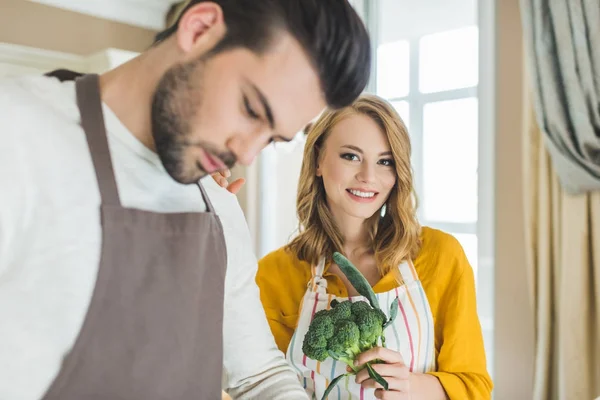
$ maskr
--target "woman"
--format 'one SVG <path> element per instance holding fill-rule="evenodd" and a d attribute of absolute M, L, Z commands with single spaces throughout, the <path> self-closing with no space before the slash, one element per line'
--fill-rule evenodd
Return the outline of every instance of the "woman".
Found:
<path fill-rule="evenodd" d="M 477 313 L 473 272 L 459 243 L 451 236 L 438 230 L 419 226 L 416 215 L 408 133 L 400 117 L 389 104 L 376 96 L 364 95 L 350 107 L 324 113 L 308 132 L 299 186 L 297 206 L 301 229 L 299 234 L 291 243 L 261 259 L 256 279 L 269 323 L 277 344 L 297 371 L 308 393 L 320 398 L 331 379 L 345 372 L 344 364 L 329 359 L 321 363 L 309 359 L 302 354 L 303 335 L 315 312 L 328 307 L 333 298 L 355 300 L 358 294 L 332 260 L 333 251 L 339 251 L 352 261 L 367 279 L 383 304 L 389 304 L 398 296 L 400 300 L 398 318 L 386 331 L 387 347 L 367 351 L 358 358 L 360 364 L 377 358 L 386 362 L 373 367 L 388 381 L 390 389 L 384 392 L 364 371 L 339 383 L 329 398 L 438 399 L 491 399 L 492 383 L 487 371 L 482 335 Z"/>

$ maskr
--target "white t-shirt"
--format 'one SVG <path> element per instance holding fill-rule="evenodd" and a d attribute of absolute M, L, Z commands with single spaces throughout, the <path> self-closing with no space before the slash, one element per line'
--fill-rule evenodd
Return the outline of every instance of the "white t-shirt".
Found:
<path fill-rule="evenodd" d="M 96 178 L 76 104 L 74 83 L 36 76 L 0 80 L 0 399 L 21 400 L 40 399 L 59 372 L 62 359 L 70 350 L 78 334 L 90 302 L 99 263 L 101 234 L 99 215 L 100 198 Z M 235 197 L 208 178 L 203 183 L 222 222 L 228 251 L 228 261 L 225 288 L 224 337 L 224 386 L 234 398 L 287 399 L 307 399 L 297 378 L 276 346 L 263 311 L 254 279 L 257 266 L 244 216 Z M 129 132 L 107 106 L 103 104 L 105 121 L 117 184 L 123 206 L 158 212 L 198 212 L 206 209 L 197 185 L 180 185 L 169 177 L 156 154 L 147 148 Z"/>

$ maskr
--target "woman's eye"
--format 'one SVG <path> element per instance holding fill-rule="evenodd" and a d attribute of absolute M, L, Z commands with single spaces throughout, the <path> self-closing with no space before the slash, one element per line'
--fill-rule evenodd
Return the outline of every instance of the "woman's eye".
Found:
<path fill-rule="evenodd" d="M 379 161 L 380 164 L 386 166 L 392 166 L 394 165 L 394 161 L 390 159 L 384 159 Z"/>
<path fill-rule="evenodd" d="M 248 115 L 253 119 L 259 119 L 259 115 L 255 112 L 251 106 L 249 101 L 247 97 L 245 95 L 243 99 L 244 103 L 244 106 Z"/>
<path fill-rule="evenodd" d="M 346 160 L 353 161 L 359 161 L 359 157 L 355 154 L 349 153 L 345 153 L 341 155 L 341 158 Z"/>

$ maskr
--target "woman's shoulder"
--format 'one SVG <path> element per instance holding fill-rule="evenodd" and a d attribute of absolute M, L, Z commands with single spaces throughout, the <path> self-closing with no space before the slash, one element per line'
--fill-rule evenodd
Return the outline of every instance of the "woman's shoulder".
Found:
<path fill-rule="evenodd" d="M 415 266 L 421 267 L 420 269 L 429 271 L 434 270 L 438 272 L 442 269 L 453 274 L 457 273 L 461 274 L 466 267 L 470 267 L 463 248 L 459 241 L 452 235 L 441 230 L 425 226 L 422 229 L 420 237 L 421 241 L 421 247 L 415 260 Z"/>
<path fill-rule="evenodd" d="M 308 264 L 304 262 L 299 260 L 297 256 L 290 250 L 289 250 L 287 246 L 284 246 L 271 252 L 262 257 L 259 261 L 259 268 L 264 268 L 272 271 L 272 270 L 284 268 L 287 269 L 291 266 L 296 267 L 300 267 Z"/>
<path fill-rule="evenodd" d="M 421 245 L 420 253 L 434 253 L 443 252 L 449 256 L 463 254 L 463 249 L 459 241 L 452 235 L 441 230 L 426 226 L 423 226 L 420 235 Z"/>
<path fill-rule="evenodd" d="M 290 250 L 285 246 L 284 246 L 267 254 L 259 260 L 257 278 L 259 279 L 275 281 L 280 283 L 285 279 L 297 279 L 304 280 L 305 275 L 310 273 L 310 269 L 307 263 L 298 259 L 298 257 Z"/>
<path fill-rule="evenodd" d="M 308 264 L 298 259 L 294 253 L 284 247 L 272 252 L 266 255 L 259 260 L 256 278 L 256 282 L 260 290 L 261 300 L 270 319 L 280 320 L 283 318 L 287 323 L 292 324 L 285 318 L 293 318 L 290 316 L 297 316 L 299 305 L 307 287 L 307 283 L 310 279 L 311 273 Z"/>

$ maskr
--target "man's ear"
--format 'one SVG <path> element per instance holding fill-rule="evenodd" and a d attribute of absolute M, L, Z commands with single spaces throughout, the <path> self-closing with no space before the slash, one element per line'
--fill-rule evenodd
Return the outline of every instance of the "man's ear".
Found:
<path fill-rule="evenodd" d="M 194 57 L 205 53 L 209 51 L 221 41 L 226 32 L 226 28 L 222 9 L 218 4 L 208 1 L 198 3 L 187 10 L 181 17 L 176 34 L 177 43 L 179 48 L 185 53 Z"/>

